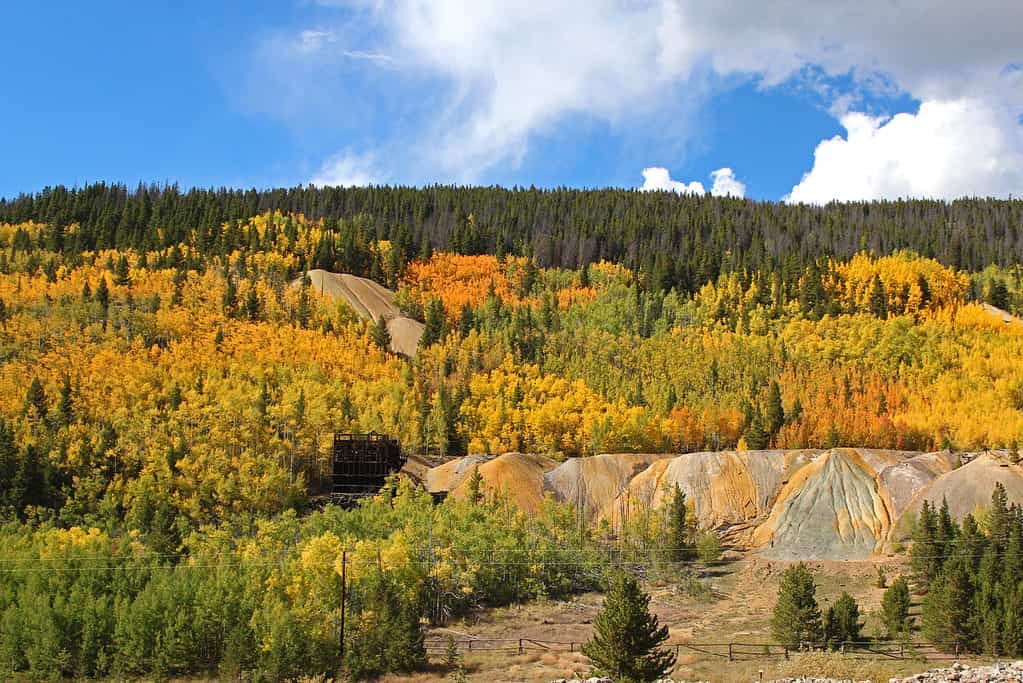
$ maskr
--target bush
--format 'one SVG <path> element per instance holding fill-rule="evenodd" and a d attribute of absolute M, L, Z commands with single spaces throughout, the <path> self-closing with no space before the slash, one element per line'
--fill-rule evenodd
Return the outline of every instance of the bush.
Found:
<path fill-rule="evenodd" d="M 701 535 L 697 543 L 697 554 L 701 562 L 705 564 L 709 564 L 720 559 L 722 550 L 720 542 L 716 534 L 712 531 L 708 531 Z"/>

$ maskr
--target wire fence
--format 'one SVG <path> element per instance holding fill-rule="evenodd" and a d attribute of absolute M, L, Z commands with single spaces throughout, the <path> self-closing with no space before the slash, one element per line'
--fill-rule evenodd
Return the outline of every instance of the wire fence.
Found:
<path fill-rule="evenodd" d="M 784 644 L 764 642 L 668 642 L 661 646 L 664 650 L 672 650 L 678 655 L 691 653 L 732 662 L 771 659 L 788 659 L 799 654 L 829 650 L 856 658 L 924 661 L 959 660 L 976 656 L 964 651 L 957 642 L 944 647 L 929 642 L 884 640 L 848 641 L 827 648 L 822 644 L 805 644 L 792 648 Z M 424 642 L 428 655 L 442 655 L 454 651 L 460 654 L 551 652 L 582 652 L 583 641 L 553 640 L 529 637 L 483 638 L 470 637 L 452 638 L 430 637 Z"/>

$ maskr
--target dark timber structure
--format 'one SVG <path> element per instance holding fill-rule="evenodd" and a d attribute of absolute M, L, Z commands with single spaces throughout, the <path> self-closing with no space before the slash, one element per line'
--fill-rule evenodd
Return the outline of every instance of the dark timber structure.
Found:
<path fill-rule="evenodd" d="M 399 471 L 404 465 L 407 459 L 398 441 L 375 433 L 366 434 L 336 433 L 333 440 L 332 465 L 331 498 L 342 504 L 350 503 L 359 498 L 377 493 L 384 485 L 387 477 Z"/>

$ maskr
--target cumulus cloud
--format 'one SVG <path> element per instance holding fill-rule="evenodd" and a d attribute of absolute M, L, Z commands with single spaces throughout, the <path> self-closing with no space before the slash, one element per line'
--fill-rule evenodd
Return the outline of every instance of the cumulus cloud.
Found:
<path fill-rule="evenodd" d="M 698 181 L 687 183 L 671 179 L 668 169 L 661 167 L 649 167 L 642 170 L 644 182 L 640 189 L 644 191 L 670 191 L 682 194 L 705 194 L 705 189 L 702 183 Z"/>
<path fill-rule="evenodd" d="M 975 98 L 947 101 L 924 101 L 916 114 L 901 113 L 889 119 L 850 111 L 839 119 L 847 134 L 822 141 L 816 148 L 813 167 L 794 188 L 786 199 L 791 202 L 824 203 L 832 199 L 845 200 L 909 197 L 1004 196 L 1023 189 L 1023 131 L 1011 113 Z"/>
<path fill-rule="evenodd" d="M 328 159 L 309 183 L 316 186 L 338 186 L 342 187 L 365 186 L 380 184 L 385 181 L 375 168 L 375 158 L 370 154 L 359 154 L 346 152 Z"/>
<path fill-rule="evenodd" d="M 671 191 L 680 194 L 688 194 L 701 195 L 706 193 L 704 185 L 699 181 L 692 181 L 688 183 L 671 179 L 668 169 L 661 167 L 649 167 L 642 170 L 644 182 L 640 189 L 644 191 Z M 710 176 L 713 180 L 711 194 L 715 196 L 729 196 L 741 198 L 745 196 L 745 184 L 737 180 L 731 168 L 725 167 L 711 172 Z"/>
<path fill-rule="evenodd" d="M 1018 27 L 1023 24 L 1023 3 L 960 3 L 907 0 L 882 7 L 850 0 L 821 3 L 750 3 L 745 0 L 586 0 L 502 2 L 498 0 L 320 0 L 323 5 L 343 5 L 344 36 L 362 36 L 360 45 L 347 48 L 360 54 L 401 56 L 395 62 L 364 60 L 400 72 L 403 86 L 422 85 L 415 93 L 431 100 L 429 115 L 397 128 L 395 146 L 407 150 L 401 166 L 417 165 L 436 175 L 473 182 L 496 165 L 515 165 L 523 159 L 537 136 L 549 134 L 571 117 L 581 116 L 627 131 L 637 118 L 678 102 L 666 94 L 682 92 L 695 107 L 707 96 L 707 82 L 719 88 L 754 79 L 764 89 L 814 74 L 825 80 L 851 76 L 854 86 L 850 92 L 827 91 L 839 120 L 856 111 L 863 92 L 907 93 L 928 105 L 970 100 L 1011 114 L 987 119 L 1003 138 L 1011 138 L 1023 105 L 1019 71 L 1007 67 L 1019 63 Z M 910 128 L 893 121 L 877 125 L 889 142 Z M 665 136 L 684 136 L 689 125 L 683 116 L 662 131 Z M 945 127 L 961 147 L 970 129 Z M 941 184 L 932 191 L 963 192 L 953 184 Z M 884 164 L 883 154 L 862 156 Z M 924 108 L 913 117 L 928 119 Z"/>
<path fill-rule="evenodd" d="M 711 191 L 712 195 L 717 196 L 730 196 L 738 198 L 742 198 L 745 196 L 746 186 L 736 178 L 731 168 L 725 167 L 714 171 L 710 174 L 713 179 L 713 183 Z"/>

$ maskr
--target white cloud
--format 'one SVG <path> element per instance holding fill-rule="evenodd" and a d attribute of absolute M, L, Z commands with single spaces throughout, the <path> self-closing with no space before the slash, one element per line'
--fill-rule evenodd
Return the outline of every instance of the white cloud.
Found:
<path fill-rule="evenodd" d="M 383 183 L 381 175 L 375 170 L 375 160 L 373 155 L 345 152 L 331 158 L 324 163 L 314 178 L 309 181 L 314 186 L 338 186 L 345 187 L 374 185 Z"/>
<path fill-rule="evenodd" d="M 705 193 L 705 189 L 702 183 L 695 181 L 688 183 L 671 179 L 668 169 L 661 167 L 649 167 L 642 170 L 644 182 L 640 189 L 644 191 L 672 191 L 681 194 L 697 194 L 701 195 Z"/>
<path fill-rule="evenodd" d="M 881 5 L 844 0 L 822 3 L 674 0 L 523 0 L 513 3 L 496 0 L 347 0 L 335 40 L 349 49 L 343 56 L 376 55 L 384 58 L 369 61 L 400 73 L 401 86 L 418 85 L 435 106 L 411 126 L 404 120 L 386 143 L 404 156 L 385 155 L 403 168 L 417 167 L 433 177 L 475 181 L 495 166 L 520 163 L 537 136 L 548 134 L 575 115 L 628 131 L 639 118 L 679 102 L 667 94 L 684 92 L 687 105 L 697 107 L 705 97 L 708 79 L 721 88 L 753 78 L 766 88 L 794 79 L 804 81 L 852 76 L 854 87 L 844 93 L 820 84 L 833 100 L 832 111 L 844 124 L 866 90 L 907 93 L 929 105 L 968 101 L 997 114 L 978 122 L 976 110 L 969 121 L 1008 141 L 1016 134 L 1023 98 L 1020 72 L 1005 68 L 1019 61 L 1018 27 L 1023 25 L 1023 3 L 986 0 L 967 4 L 942 0 L 909 0 Z M 919 141 L 931 118 L 923 107 L 910 127 L 897 119 L 876 126 L 887 144 L 908 150 L 903 134 Z M 933 143 L 945 145 L 947 158 L 958 158 L 975 129 L 947 124 Z M 884 153 L 856 154 L 868 176 L 888 173 Z M 951 181 L 921 186 L 927 192 L 961 194 L 974 186 Z M 684 115 L 659 132 L 667 138 L 684 139 L 690 127 Z M 978 185 L 1002 176 L 985 176 L 979 159 L 971 162 Z M 381 79 L 381 97 L 394 96 L 396 78 Z M 308 36 L 308 44 L 322 47 L 329 31 L 316 30 Z M 351 93 L 339 90 L 338 97 L 354 108 Z M 818 149 L 830 154 L 834 141 L 824 141 Z M 340 0 L 320 0 L 321 4 L 336 5 Z M 291 79 L 295 68 L 281 69 Z M 809 176 L 822 177 L 816 166 Z"/>
<path fill-rule="evenodd" d="M 1011 113 L 974 98 L 948 101 L 924 101 L 916 114 L 902 113 L 888 119 L 852 112 L 840 117 L 847 134 L 822 141 L 816 148 L 813 167 L 793 189 L 787 200 L 792 202 L 823 203 L 833 199 L 848 200 L 909 197 L 1003 196 L 1023 190 L 1023 131 Z"/>
<path fill-rule="evenodd" d="M 671 191 L 680 194 L 688 194 L 701 195 L 706 193 L 704 185 L 699 181 L 692 181 L 688 183 L 671 179 L 668 169 L 661 167 L 649 167 L 642 170 L 644 182 L 640 189 L 644 191 Z M 737 180 L 731 168 L 725 167 L 711 172 L 710 176 L 713 180 L 711 194 L 715 196 L 731 196 L 741 198 L 745 195 L 745 184 Z"/>
<path fill-rule="evenodd" d="M 323 47 L 325 43 L 333 43 L 336 39 L 336 35 L 333 31 L 325 30 L 316 30 L 308 29 L 300 32 L 297 40 L 295 46 L 298 51 L 304 53 L 309 53 L 317 51 Z"/>
<path fill-rule="evenodd" d="M 725 167 L 714 171 L 710 174 L 714 181 L 711 190 L 712 195 L 717 196 L 730 196 L 738 198 L 744 198 L 746 189 L 745 184 L 737 180 L 731 168 Z"/>

